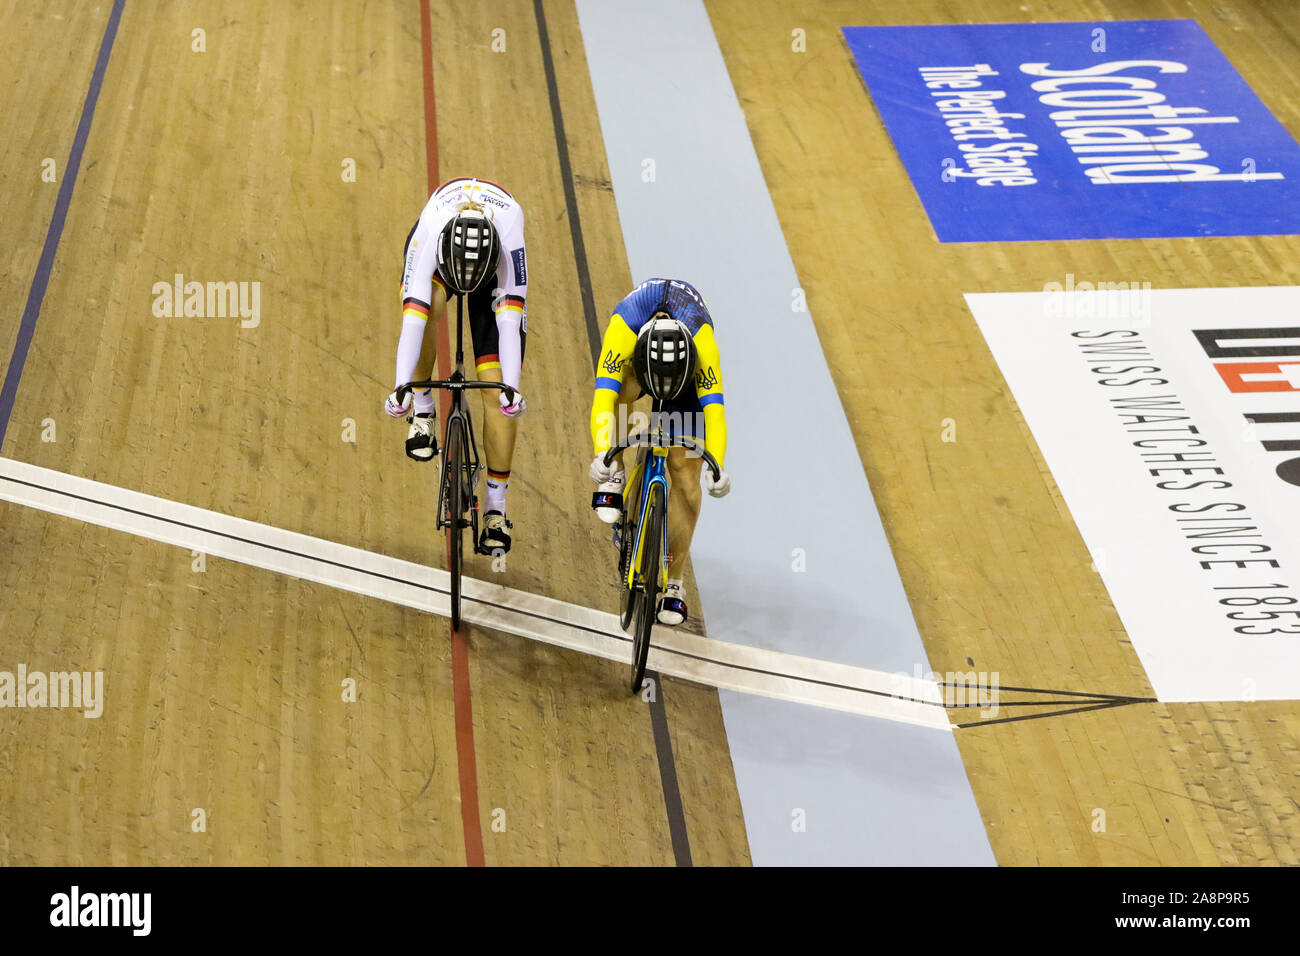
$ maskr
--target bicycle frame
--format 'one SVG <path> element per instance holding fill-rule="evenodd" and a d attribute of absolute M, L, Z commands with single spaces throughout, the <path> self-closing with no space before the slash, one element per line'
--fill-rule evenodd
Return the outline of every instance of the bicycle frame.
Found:
<path fill-rule="evenodd" d="M 481 466 L 468 402 L 464 394 L 466 390 L 486 388 L 501 390 L 510 402 L 514 401 L 516 392 L 504 383 L 471 381 L 465 377 L 463 343 L 463 319 L 465 295 L 456 295 L 456 356 L 455 367 L 449 378 L 442 380 L 409 381 L 397 389 L 398 402 L 404 402 L 406 394 L 415 389 L 438 388 L 450 391 L 452 396 L 443 434 L 445 451 L 452 427 L 463 427 L 466 438 L 466 461 L 469 471 L 466 489 L 469 497 L 473 533 L 477 542 L 477 510 L 473 503 Z M 449 466 L 444 454 L 441 469 L 437 515 L 438 530 L 449 527 L 460 520 L 460 516 L 444 515 L 449 475 Z"/>
<path fill-rule="evenodd" d="M 700 455 L 717 481 L 722 472 L 715 458 L 693 437 L 667 435 L 660 426 L 662 402 L 654 401 L 651 431 L 626 438 L 604 453 L 604 465 L 611 466 L 617 456 L 634 446 L 641 448 L 627 484 L 621 514 L 620 562 L 628 562 L 619 572 L 626 575 L 621 584 L 623 599 L 621 625 L 625 629 L 635 620 L 632 644 L 632 687 L 634 694 L 641 691 L 651 640 L 651 633 L 656 613 L 655 600 L 665 589 L 671 556 L 669 552 L 669 496 L 668 457 L 670 448 L 680 446 Z M 645 530 L 652 517 L 657 518 L 662 541 L 647 543 Z M 658 549 L 658 568 L 640 570 L 647 557 L 646 547 Z M 652 497 L 661 513 L 653 516 L 650 511 Z M 634 487 L 641 497 L 634 502 L 629 496 Z M 631 527 L 635 511 L 635 527 Z"/>
<path fill-rule="evenodd" d="M 642 531 L 644 527 L 651 490 L 656 483 L 662 487 L 662 498 L 665 514 L 662 524 L 664 539 L 660 550 L 661 564 L 658 582 L 661 588 L 666 582 L 670 556 L 668 546 L 668 505 L 670 488 L 667 471 L 667 456 L 670 447 L 685 447 L 699 454 L 717 479 L 722 472 L 712 455 L 693 438 L 684 436 L 672 439 L 657 428 L 653 432 L 631 438 L 608 450 L 605 455 L 606 464 L 612 463 L 617 454 L 635 445 L 642 445 L 642 451 L 630 473 L 628 488 L 637 487 L 640 497 L 636 504 L 637 516 L 633 551 L 627 571 L 626 585 L 633 590 L 637 583 L 637 570 L 640 566 L 644 543 Z M 662 411 L 661 403 L 657 401 L 652 406 L 651 422 L 659 422 Z M 632 529 L 624 527 L 623 534 Z"/>
<path fill-rule="evenodd" d="M 465 456 L 468 473 L 466 484 L 474 504 L 471 515 L 473 535 L 477 541 L 477 508 L 472 489 L 476 488 L 481 466 L 465 389 L 461 388 L 452 388 L 452 397 L 443 434 L 444 453 L 448 447 L 453 428 L 463 424 L 463 434 L 467 436 Z M 446 500 L 448 492 L 448 482 L 455 479 L 449 472 L 450 464 L 444 456 L 437 509 L 437 530 L 449 527 L 460 517 L 446 514 Z M 468 384 L 459 365 L 447 382 L 451 384 Z"/>
<path fill-rule="evenodd" d="M 667 508 L 670 487 L 667 474 L 667 448 L 655 446 L 643 449 L 633 472 L 640 480 L 636 533 L 632 559 L 629 563 L 627 582 L 629 589 L 636 586 L 636 576 L 641 563 L 644 541 L 643 529 L 653 486 L 657 484 L 662 488 L 662 500 L 665 513 L 661 528 L 663 539 L 660 552 L 659 585 L 661 589 L 666 583 L 669 560 Z"/>

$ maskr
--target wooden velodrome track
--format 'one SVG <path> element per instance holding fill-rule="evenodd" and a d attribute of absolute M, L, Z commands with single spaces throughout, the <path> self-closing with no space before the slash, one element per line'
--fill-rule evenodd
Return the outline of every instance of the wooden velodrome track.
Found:
<path fill-rule="evenodd" d="M 481 175 L 511 187 L 528 211 L 530 329 L 523 418 L 510 503 L 518 541 L 503 583 L 598 609 L 613 609 L 612 575 L 593 574 L 590 556 L 610 550 L 587 508 L 589 352 L 544 53 L 551 58 L 594 298 L 602 316 L 631 284 L 574 6 L 567 0 L 544 0 L 545 44 L 530 0 L 433 0 L 429 8 L 437 142 L 427 136 L 421 3 L 128 2 L 120 22 L 0 455 L 413 561 L 442 560 L 442 545 L 427 529 L 429 474 L 401 457 L 402 430 L 379 411 L 392 371 L 401 242 L 437 175 Z M 110 675 L 105 716 L 91 721 L 50 709 L 0 712 L 0 864 L 673 864 L 679 823 L 695 864 L 746 864 L 749 853 L 716 690 L 668 679 L 656 710 L 622 692 L 625 667 L 480 629 L 451 640 L 447 620 L 231 562 L 197 559 L 179 549 L 0 501 L 0 668 L 103 669 Z M 1300 133 L 1300 21 L 1268 0 L 877 2 L 838 0 L 789 10 L 780 0 L 707 0 L 707 5 L 935 671 L 997 670 L 1006 684 L 1147 698 L 1153 693 L 1075 527 L 960 294 L 1038 289 L 1069 274 L 1166 286 L 1300 285 L 1297 237 L 939 245 L 837 32 L 848 24 L 1195 17 L 1288 130 Z M 958 741 L 996 856 L 1002 864 L 1295 864 L 1300 843 L 1300 704 L 1141 704 L 958 731 Z M 9 131 L 0 158 L 0 357 L 13 352 L 112 5 L 0 0 L 0 82 Z M 252 329 L 231 318 L 154 318 L 152 285 L 178 273 L 202 281 L 260 281 L 262 322 Z M 807 54 L 791 54 L 793 27 L 807 30 Z M 959 441 L 940 442 L 943 419 L 956 419 Z M 1092 832 L 1093 808 L 1107 810 L 1107 832 Z M 44 158 L 55 159 L 59 182 L 41 181 Z M 835 194 L 836 217 L 807 197 Z M 358 682 L 357 702 L 340 699 L 345 678 Z M 194 809 L 206 811 L 206 833 L 191 832 Z M 192 51 L 194 29 L 205 30 L 206 53 Z M 493 29 L 504 28 L 505 53 L 492 51 Z"/>

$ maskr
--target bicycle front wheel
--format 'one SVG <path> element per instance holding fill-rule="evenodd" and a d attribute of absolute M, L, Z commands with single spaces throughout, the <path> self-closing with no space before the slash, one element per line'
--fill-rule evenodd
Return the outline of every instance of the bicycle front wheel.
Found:
<path fill-rule="evenodd" d="M 631 689 L 634 694 L 641 692 L 647 664 L 653 624 L 656 620 L 661 570 L 665 507 L 662 487 L 656 484 L 651 486 L 642 532 L 642 560 L 640 566 L 640 585 L 635 594 L 636 608 L 633 644 Z"/>
<path fill-rule="evenodd" d="M 464 494 L 465 446 L 462 421 L 454 418 L 448 426 L 444 456 L 444 475 L 448 508 L 448 561 L 450 581 L 452 627 L 458 629 L 460 625 L 463 545 L 463 526 L 462 515 L 466 505 Z"/>
<path fill-rule="evenodd" d="M 620 597 L 620 627 L 626 631 L 631 624 L 636 610 L 636 588 L 628 584 L 628 572 L 632 562 L 636 535 L 636 528 L 632 521 L 631 512 L 624 510 L 622 520 L 619 561 L 618 566 Z"/>
<path fill-rule="evenodd" d="M 620 521 L 620 550 L 618 567 L 620 595 L 620 626 L 625 632 L 631 625 L 637 608 L 635 588 L 628 585 L 628 573 L 635 556 L 634 551 L 637 532 L 637 516 L 639 512 L 637 505 L 639 495 L 630 482 L 625 493 L 624 504 Z M 639 478 L 640 462 L 633 470 L 634 479 Z"/>

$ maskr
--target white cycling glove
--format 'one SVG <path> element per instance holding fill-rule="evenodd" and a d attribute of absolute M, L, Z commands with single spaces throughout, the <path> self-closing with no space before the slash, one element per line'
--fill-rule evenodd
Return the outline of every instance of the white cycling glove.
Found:
<path fill-rule="evenodd" d="M 386 398 L 384 407 L 385 411 L 390 417 L 397 418 L 401 418 L 406 416 L 410 413 L 412 402 L 412 392 L 407 392 L 404 403 L 397 402 L 397 393 L 395 391 Z"/>
<path fill-rule="evenodd" d="M 601 453 L 594 458 L 589 469 L 589 477 L 594 483 L 603 484 L 612 481 L 619 472 L 619 463 L 617 459 L 607 465 L 605 461 L 605 453 Z"/>
<path fill-rule="evenodd" d="M 514 401 L 510 402 L 507 398 L 505 392 L 498 392 L 499 405 L 503 414 L 509 418 L 517 418 L 525 412 L 527 407 L 524 398 L 517 388 L 514 392 Z"/>
<path fill-rule="evenodd" d="M 712 470 L 706 466 L 703 473 L 703 483 L 705 488 L 713 498 L 722 498 L 730 492 L 731 482 L 729 475 L 725 470 L 721 471 L 719 477 L 715 480 Z"/>

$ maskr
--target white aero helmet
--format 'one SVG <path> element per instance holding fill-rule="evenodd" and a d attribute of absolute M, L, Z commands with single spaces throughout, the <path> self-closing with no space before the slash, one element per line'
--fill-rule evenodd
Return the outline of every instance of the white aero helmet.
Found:
<path fill-rule="evenodd" d="M 476 291 L 496 272 L 500 249 L 500 240 L 490 218 L 480 209 L 470 207 L 461 209 L 444 227 L 438 239 L 437 248 L 438 273 L 452 293 L 463 295 Z"/>
<path fill-rule="evenodd" d="M 656 312 L 639 330 L 633 356 L 634 370 L 643 389 L 655 399 L 669 401 L 683 393 L 693 378 L 696 362 L 696 349 L 691 335 L 685 324 L 661 310 Z"/>

